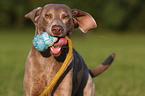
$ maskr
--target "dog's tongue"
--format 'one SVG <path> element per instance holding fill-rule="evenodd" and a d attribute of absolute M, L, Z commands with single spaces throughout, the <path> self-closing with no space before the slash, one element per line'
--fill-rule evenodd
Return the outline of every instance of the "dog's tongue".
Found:
<path fill-rule="evenodd" d="M 56 46 L 62 46 L 67 44 L 67 39 L 65 38 L 60 38 L 58 42 L 53 45 Z"/>
<path fill-rule="evenodd" d="M 54 54 L 55 55 L 60 53 L 61 49 L 61 45 L 62 46 L 67 44 L 67 39 L 65 38 L 60 38 L 58 42 L 54 44 L 55 45 L 50 48 L 53 55 Z M 55 47 L 54 48 L 54 46 L 55 46 Z"/>

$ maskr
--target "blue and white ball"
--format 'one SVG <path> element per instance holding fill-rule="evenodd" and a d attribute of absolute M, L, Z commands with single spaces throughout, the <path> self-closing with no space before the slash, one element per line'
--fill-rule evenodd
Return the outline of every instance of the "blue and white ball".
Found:
<path fill-rule="evenodd" d="M 48 34 L 49 33 L 43 32 L 45 33 L 35 35 L 33 39 L 33 44 L 38 51 L 44 51 L 49 47 L 53 45 L 58 39 L 57 37 L 53 37 Z"/>

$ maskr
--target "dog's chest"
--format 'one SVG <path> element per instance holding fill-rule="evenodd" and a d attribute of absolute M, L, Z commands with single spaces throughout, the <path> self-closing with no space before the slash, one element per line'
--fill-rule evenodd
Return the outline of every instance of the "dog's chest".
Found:
<path fill-rule="evenodd" d="M 42 71 L 40 72 L 46 76 L 46 80 L 50 81 L 55 75 L 59 70 L 62 65 L 62 63 L 61 62 L 57 62 L 54 58 L 55 57 L 50 56 L 52 57 L 47 58 L 43 58 L 39 59 L 39 63 Z"/>

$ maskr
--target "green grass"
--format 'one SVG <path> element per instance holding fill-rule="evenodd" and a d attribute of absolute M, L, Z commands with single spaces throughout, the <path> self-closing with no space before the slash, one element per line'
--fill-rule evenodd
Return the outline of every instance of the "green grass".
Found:
<path fill-rule="evenodd" d="M 145 87 L 145 52 L 145 34 L 119 34 L 108 32 L 105 33 L 101 32 L 95 32 L 97 33 L 89 32 L 91 33 L 84 34 L 80 33 L 76 35 L 76 34 L 72 36 L 73 45 L 76 50 L 80 53 L 86 62 L 89 68 L 92 68 L 104 61 L 109 54 L 113 52 L 116 53 L 116 58 L 111 67 L 105 72 L 92 80 L 95 82 L 96 87 L 95 96 L 145 96 L 145 91 L 144 93 Z M 1 30 L 0 33 L 0 45 L 1 43 L 0 50 L 0 96 L 23 96 L 23 82 L 25 62 L 27 55 L 28 54 L 32 44 L 32 39 L 34 35 L 34 30 L 30 30 L 24 29 L 26 30 Z"/>

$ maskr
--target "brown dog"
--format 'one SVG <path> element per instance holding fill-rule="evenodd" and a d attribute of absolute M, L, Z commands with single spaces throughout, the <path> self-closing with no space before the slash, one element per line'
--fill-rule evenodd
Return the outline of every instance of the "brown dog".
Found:
<path fill-rule="evenodd" d="M 40 34 L 44 32 L 46 32 L 50 35 L 52 36 L 59 37 L 59 39 L 57 43 L 47 49 L 46 51 L 40 52 L 33 46 L 32 47 L 27 58 L 25 67 L 24 86 L 25 96 L 39 96 L 47 86 L 58 71 L 60 68 L 62 64 L 65 59 L 68 52 L 68 48 L 67 41 L 64 37 L 65 36 L 71 37 L 70 36 L 74 28 L 78 28 L 84 33 L 88 31 L 89 29 L 94 28 L 97 26 L 95 21 L 91 15 L 83 11 L 81 11 L 77 9 L 71 9 L 65 5 L 59 4 L 49 4 L 43 7 L 38 7 L 38 8 L 25 15 L 25 17 L 30 18 L 33 22 L 35 25 L 36 29 L 35 34 Z M 62 75 L 56 83 L 48 92 L 46 95 L 47 96 L 94 96 L 95 86 L 92 80 L 92 77 L 99 75 L 101 73 L 110 66 L 115 56 L 114 54 L 110 55 L 106 61 L 93 69 L 89 70 L 88 69 L 85 63 L 80 55 L 73 48 L 73 55 L 66 68 Z"/>

